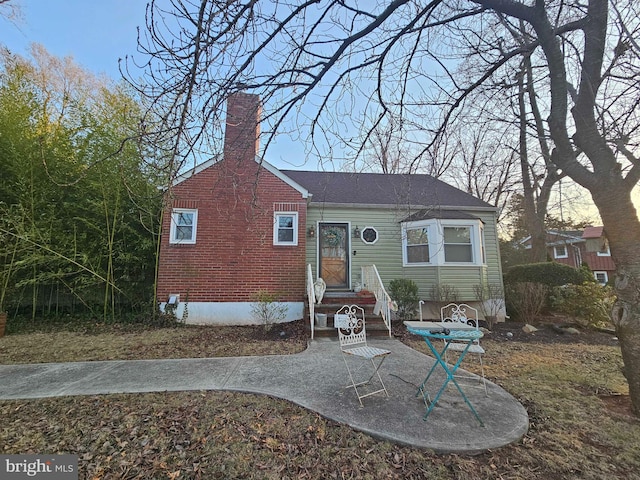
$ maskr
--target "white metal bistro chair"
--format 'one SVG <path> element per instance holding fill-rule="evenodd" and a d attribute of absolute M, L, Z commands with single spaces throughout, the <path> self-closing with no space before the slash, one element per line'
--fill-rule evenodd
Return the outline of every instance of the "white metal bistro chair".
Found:
<path fill-rule="evenodd" d="M 451 303 L 441 308 L 441 322 L 458 322 L 467 324 L 479 329 L 478 314 L 478 310 L 464 303 L 461 304 Z M 477 356 L 480 365 L 482 384 L 486 395 L 488 395 L 484 371 L 483 356 L 485 352 L 484 348 L 480 345 L 479 339 L 475 339 L 469 347 L 467 353 Z M 459 341 L 451 340 L 445 354 L 445 360 L 448 364 L 447 352 L 452 351 L 462 352 L 467 346 L 467 341 Z M 462 375 L 455 375 L 459 378 L 476 378 Z"/>
<path fill-rule="evenodd" d="M 354 388 L 361 406 L 363 406 L 362 399 L 375 394 L 383 393 L 388 397 L 388 393 L 379 372 L 380 368 L 391 351 L 367 345 L 364 308 L 356 305 L 345 305 L 338 310 L 334 317 L 334 324 L 338 331 L 341 350 L 351 383 L 347 388 Z M 352 369 L 349 364 L 353 362 L 348 357 L 356 357 L 362 360 L 357 368 Z M 360 371 L 368 371 L 369 376 L 367 380 L 357 382 L 355 378 L 359 375 L 365 377 Z M 373 391 L 364 385 L 375 385 L 371 383 L 376 376 L 381 388 L 372 387 Z"/>

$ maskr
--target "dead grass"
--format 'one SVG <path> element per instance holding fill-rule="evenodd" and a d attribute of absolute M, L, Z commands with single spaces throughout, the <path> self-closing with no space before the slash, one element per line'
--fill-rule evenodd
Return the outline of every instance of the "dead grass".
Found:
<path fill-rule="evenodd" d="M 628 392 L 620 370 L 622 364 L 619 349 L 609 338 L 586 342 L 584 337 L 565 339 L 559 343 L 536 339 L 503 341 L 489 335 L 485 341 L 488 376 L 518 398 L 528 410 L 532 428 L 520 443 L 475 456 L 437 455 L 376 440 L 286 402 L 264 396 L 222 392 L 201 392 L 95 396 L 0 402 L 0 453 L 67 453 L 79 455 L 81 479 L 214 479 L 218 478 L 317 479 L 333 478 L 464 479 L 640 479 L 640 424 L 619 401 Z M 0 363 L 53 361 L 53 353 L 66 360 L 172 357 L 248 354 L 240 345 L 247 343 L 260 354 L 298 352 L 306 339 L 300 330 L 290 331 L 282 339 L 277 331 L 261 342 L 262 330 L 249 329 L 221 329 L 181 328 L 138 332 L 86 335 L 59 332 L 56 336 L 10 335 L 0 340 Z M 405 340 L 420 350 L 423 344 Z"/>
<path fill-rule="evenodd" d="M 274 353 L 289 354 L 301 352 L 306 348 L 306 339 L 304 335 L 304 326 L 300 321 L 290 324 L 275 326 L 268 334 L 260 327 L 218 327 L 182 326 L 169 328 L 141 329 L 101 326 L 97 332 L 84 333 L 65 331 L 8 335 L 0 340 L 0 364 L 35 363 L 55 362 L 173 358 L 198 358 L 253 355 L 266 355 Z"/>

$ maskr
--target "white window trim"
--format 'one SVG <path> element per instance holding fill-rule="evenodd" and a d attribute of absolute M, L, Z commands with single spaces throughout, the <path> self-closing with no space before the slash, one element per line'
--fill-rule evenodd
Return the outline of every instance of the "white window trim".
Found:
<path fill-rule="evenodd" d="M 273 238 L 273 245 L 280 246 L 298 246 L 298 212 L 282 211 L 274 211 Z M 293 217 L 293 240 L 290 242 L 283 242 L 278 240 L 279 222 L 279 216 L 288 216 Z"/>
<path fill-rule="evenodd" d="M 482 263 L 482 264 L 486 264 L 486 252 L 485 231 L 484 226 L 482 223 L 480 226 L 480 243 L 481 255 L 480 259 Z"/>
<path fill-rule="evenodd" d="M 596 282 L 597 282 L 602 285 L 606 285 L 608 282 L 609 281 L 608 274 L 606 271 L 594 271 L 593 273 L 596 280 Z M 604 275 L 605 279 L 604 283 L 602 283 L 598 280 L 597 275 L 600 274 Z"/>
<path fill-rule="evenodd" d="M 568 258 L 569 255 L 568 254 L 569 249 L 568 249 L 566 244 L 562 244 L 564 245 L 555 245 L 553 248 L 554 254 L 554 258 L 557 259 L 561 259 Z M 564 255 L 559 255 L 557 249 L 559 247 L 564 247 L 565 251 Z"/>
<path fill-rule="evenodd" d="M 403 266 L 407 267 L 422 266 L 480 266 L 484 264 L 482 252 L 483 244 L 483 226 L 481 220 L 472 220 L 464 221 L 452 219 L 431 219 L 412 222 L 406 222 L 402 224 L 402 246 Z M 444 248 L 444 227 L 466 227 L 470 229 L 472 256 L 472 262 L 446 262 Z M 407 257 L 407 230 L 427 227 L 430 261 L 418 263 L 409 263 Z"/>
<path fill-rule="evenodd" d="M 196 209 L 178 208 L 174 208 L 171 213 L 170 228 L 170 244 L 195 244 L 197 236 L 198 210 Z M 176 239 L 177 227 L 177 216 L 182 213 L 193 213 L 193 226 L 192 230 L 193 234 L 191 239 Z"/>

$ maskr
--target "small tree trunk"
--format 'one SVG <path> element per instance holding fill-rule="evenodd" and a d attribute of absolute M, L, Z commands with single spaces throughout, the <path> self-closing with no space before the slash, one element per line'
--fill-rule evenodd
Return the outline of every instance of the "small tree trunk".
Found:
<path fill-rule="evenodd" d="M 544 226 L 544 220 L 547 205 L 545 199 L 540 199 L 536 202 L 536 196 L 535 181 L 531 178 L 530 165 L 528 160 L 527 123 L 527 111 L 525 101 L 527 90 L 525 87 L 525 70 L 528 62 L 524 62 L 523 69 L 518 77 L 519 130 L 519 150 L 523 188 L 523 200 L 525 222 L 528 230 L 531 236 L 531 249 L 529 255 L 529 260 L 533 263 L 546 261 L 546 234 Z"/>
<path fill-rule="evenodd" d="M 544 228 L 541 222 L 536 222 L 530 227 L 531 237 L 531 250 L 529 254 L 529 259 L 531 263 L 545 262 L 547 258 L 546 251 L 546 236 Z"/>

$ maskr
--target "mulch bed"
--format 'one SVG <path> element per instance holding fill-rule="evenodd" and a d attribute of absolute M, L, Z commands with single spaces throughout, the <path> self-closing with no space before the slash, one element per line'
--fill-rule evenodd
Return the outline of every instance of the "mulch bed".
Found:
<path fill-rule="evenodd" d="M 583 343 L 593 345 L 617 345 L 617 338 L 613 332 L 584 328 L 567 321 L 564 317 L 541 317 L 540 321 L 532 325 L 538 330 L 532 333 L 528 333 L 523 330 L 525 324 L 520 322 L 508 321 L 495 324 L 491 330 L 487 330 L 484 339 L 500 342 L 510 342 L 560 344 L 565 343 Z M 401 341 L 411 336 L 401 322 L 394 322 L 392 334 Z M 580 333 L 567 333 L 566 327 L 573 327 Z M 481 327 L 487 328 L 485 323 L 481 321 Z"/>
<path fill-rule="evenodd" d="M 532 333 L 526 333 L 523 329 L 525 324 L 518 322 L 509 321 L 500 323 L 494 325 L 490 332 L 485 335 L 486 338 L 496 341 L 512 341 L 528 343 L 582 343 L 594 345 L 602 344 L 605 345 L 617 345 L 617 339 L 614 332 L 604 331 L 594 329 L 584 328 L 570 322 L 564 321 L 563 317 L 542 317 L 539 321 L 532 325 L 539 330 Z M 578 330 L 580 333 L 566 333 L 566 327 L 572 327 Z"/>
<path fill-rule="evenodd" d="M 273 324 L 268 329 L 263 327 L 245 327 L 253 331 L 253 338 L 261 340 L 304 340 L 308 337 L 307 328 L 307 320 L 302 319 L 297 321 Z"/>

